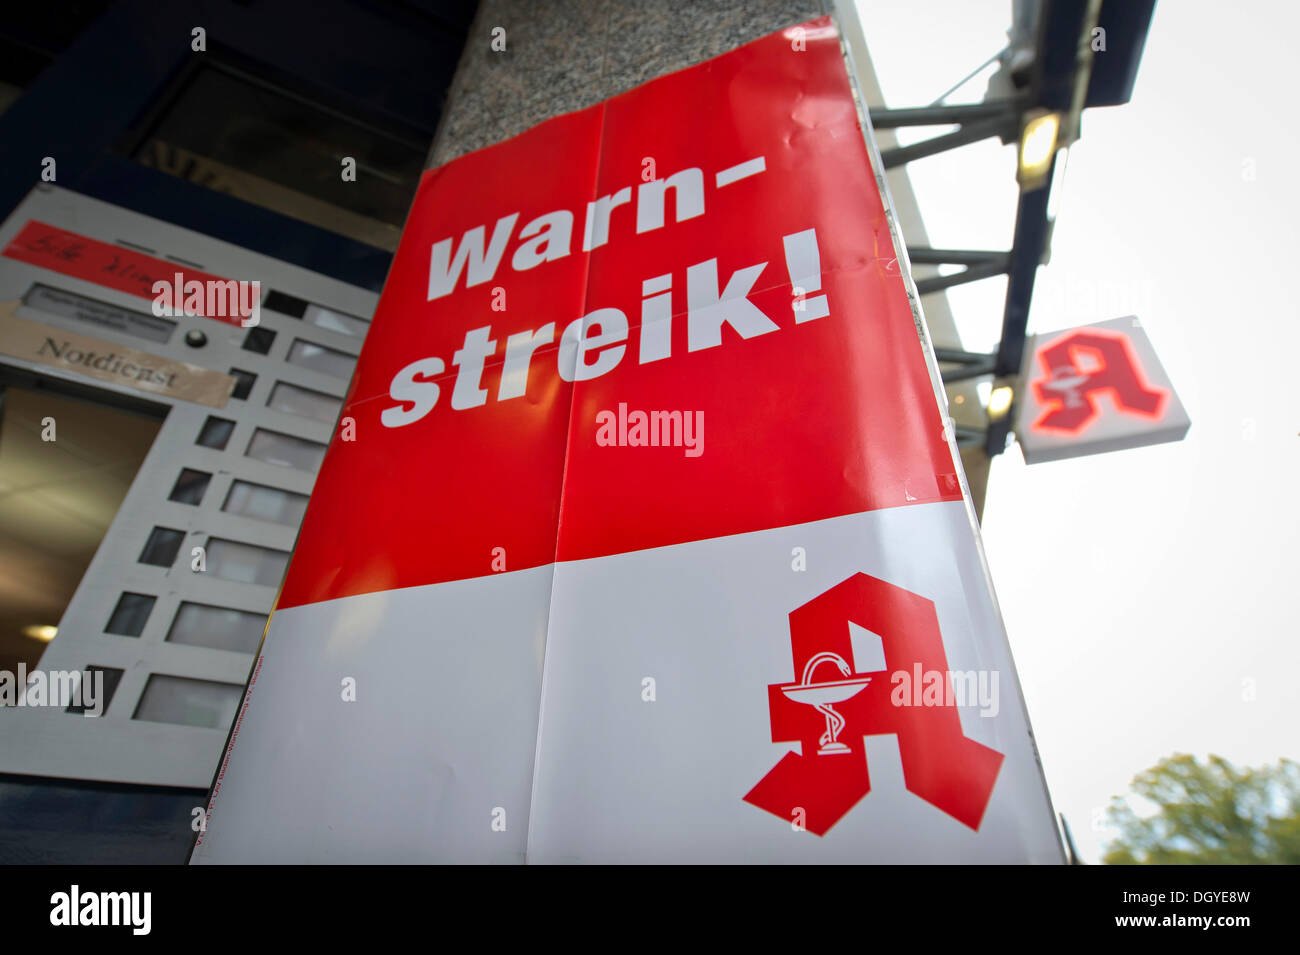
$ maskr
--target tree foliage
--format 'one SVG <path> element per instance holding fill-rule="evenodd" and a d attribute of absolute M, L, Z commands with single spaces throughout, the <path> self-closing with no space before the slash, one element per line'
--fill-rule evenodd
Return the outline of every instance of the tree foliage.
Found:
<path fill-rule="evenodd" d="M 1283 758 L 1276 766 L 1239 769 L 1222 757 L 1211 755 L 1204 762 L 1185 754 L 1174 754 L 1134 777 L 1129 798 L 1114 798 L 1107 810 L 1109 824 L 1120 831 L 1103 856 L 1105 864 L 1300 864 L 1300 764 Z"/>

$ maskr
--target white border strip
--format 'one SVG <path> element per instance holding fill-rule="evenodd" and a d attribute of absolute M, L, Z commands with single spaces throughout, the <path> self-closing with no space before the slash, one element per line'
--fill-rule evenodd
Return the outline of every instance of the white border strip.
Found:
<path fill-rule="evenodd" d="M 1058 847 L 1063 865 L 1066 861 L 1065 847 L 1061 844 L 1060 829 L 1034 736 L 1023 692 L 982 542 L 979 525 L 948 408 L 947 394 L 943 384 L 904 242 L 900 233 L 892 197 L 858 78 L 857 63 L 859 59 L 869 61 L 865 35 L 853 0 L 833 0 L 832 20 L 836 25 L 862 132 L 882 200 L 894 247 L 937 403 L 947 425 L 944 432 L 963 493 L 963 500 L 981 569 L 1011 667 L 1011 676 L 1029 732 L 1029 741 L 1037 766 L 1046 804 L 1051 814 L 1050 826 L 1058 835 Z"/>

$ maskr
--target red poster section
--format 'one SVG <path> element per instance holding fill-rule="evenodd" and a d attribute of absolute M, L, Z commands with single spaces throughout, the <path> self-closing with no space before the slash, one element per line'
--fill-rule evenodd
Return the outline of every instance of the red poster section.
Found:
<path fill-rule="evenodd" d="M 321 470 L 281 599 L 280 607 L 752 531 L 911 503 L 960 499 L 961 494 L 833 29 L 824 18 L 770 37 L 432 170 L 421 185 L 343 413 L 354 420 L 356 441 L 334 440 Z"/>
<path fill-rule="evenodd" d="M 613 212 L 610 242 L 593 250 L 586 308 L 615 307 L 633 324 L 624 358 L 612 372 L 576 385 L 559 556 L 576 559 L 788 525 L 914 502 L 961 499 L 956 478 L 836 36 L 825 19 L 764 38 L 723 57 L 636 89 L 607 103 L 597 197 L 634 185 L 632 201 Z M 692 449 L 608 444 L 598 425 L 624 406 L 632 413 L 680 412 L 698 433 Z M 657 220 L 656 190 L 638 184 L 648 160 L 665 184 L 664 227 L 637 231 Z M 669 288 L 646 307 L 645 279 Z M 643 315 L 652 326 L 670 325 L 668 357 L 659 328 L 643 333 Z M 702 188 L 703 204 L 691 205 L 692 179 Z M 671 320 L 658 318 L 666 302 Z"/>
<path fill-rule="evenodd" d="M 523 395 L 501 398 L 505 343 L 513 336 L 583 315 L 588 259 L 578 251 L 520 272 L 511 267 L 519 242 L 513 238 L 528 222 L 557 209 L 582 210 L 593 191 L 600 141 L 601 107 L 559 117 L 519 137 L 427 173 L 421 183 L 341 415 L 355 422 L 355 441 L 345 441 L 337 430 L 319 473 L 278 606 L 282 608 L 334 598 L 539 566 L 554 560 L 572 386 L 557 374 L 558 344 L 538 347 Z M 384 424 L 384 410 L 406 409 L 413 417 L 422 406 L 390 396 L 394 378 L 419 361 L 429 370 L 409 374 L 409 392 L 437 402 L 418 420 L 392 427 Z M 428 298 L 434 246 L 450 238 L 448 268 L 463 250 L 462 273 L 453 292 Z M 511 238 L 492 278 L 469 286 L 471 260 L 490 255 L 499 219 L 513 216 Z M 481 341 L 493 347 L 479 377 L 469 354 L 457 357 L 475 329 L 487 329 Z"/>

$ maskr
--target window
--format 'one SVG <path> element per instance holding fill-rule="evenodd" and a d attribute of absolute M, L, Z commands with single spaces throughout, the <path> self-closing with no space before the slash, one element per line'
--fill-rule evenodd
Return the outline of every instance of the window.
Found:
<path fill-rule="evenodd" d="M 299 339 L 294 341 L 287 356 L 287 360 L 292 364 L 346 380 L 351 377 L 356 358 L 349 354 Z"/>
<path fill-rule="evenodd" d="M 231 397 L 240 400 L 246 400 L 251 392 L 257 378 L 255 374 L 236 368 L 231 368 L 229 374 L 236 378 L 236 385 Z"/>
<path fill-rule="evenodd" d="M 132 719 L 224 730 L 229 726 L 239 706 L 242 688 L 238 685 L 155 674 L 151 674 Z"/>
<path fill-rule="evenodd" d="M 259 354 L 268 354 L 276 337 L 275 331 L 260 325 L 249 328 L 241 347 L 245 350 Z"/>
<path fill-rule="evenodd" d="M 205 54 L 201 65 L 184 77 L 159 119 L 146 132 L 133 157 L 145 165 L 380 248 L 395 250 L 401 227 L 422 173 L 428 144 L 411 131 L 380 127 L 374 115 L 357 121 L 340 113 L 334 103 L 317 105 L 297 90 L 285 89 L 220 61 L 216 52 Z M 339 164 L 341 156 L 353 157 L 364 189 L 342 180 Z"/>
<path fill-rule="evenodd" d="M 202 500 L 212 476 L 210 473 L 187 468 L 182 470 L 169 496 L 169 500 L 180 503 L 195 505 L 200 504 Z"/>
<path fill-rule="evenodd" d="M 323 329 L 363 339 L 369 329 L 369 323 L 362 319 L 343 313 L 331 310 L 315 305 L 310 305 L 306 311 L 305 317 L 307 321 Z"/>
<path fill-rule="evenodd" d="M 217 538 L 210 538 L 207 545 L 206 565 L 209 572 L 223 579 L 272 587 L 278 586 L 283 576 L 289 553 L 259 546 Z"/>
<path fill-rule="evenodd" d="M 223 511 L 257 519 L 296 527 L 302 521 L 308 499 L 306 495 L 235 479 L 222 507 Z"/>
<path fill-rule="evenodd" d="M 86 688 L 86 677 L 83 676 L 81 704 L 70 704 L 64 712 L 84 715 L 89 711 L 98 711 L 99 716 L 104 716 L 107 712 L 124 672 L 123 668 L 116 668 L 91 665 L 84 668 L 89 677 L 92 685 Z M 99 684 L 102 678 L 102 703 L 97 698 L 91 701 L 87 701 L 87 690 L 93 693 L 101 692 Z M 92 706 L 86 707 L 86 702 L 91 702 Z"/>
<path fill-rule="evenodd" d="M 343 399 L 316 391 L 307 389 L 285 382 L 277 382 L 273 388 L 267 402 L 268 406 L 276 410 L 326 423 L 331 425 L 337 420 Z"/>
<path fill-rule="evenodd" d="M 165 640 L 173 643 L 246 653 L 255 652 L 264 630 L 268 615 L 189 602 L 182 602 Z"/>
<path fill-rule="evenodd" d="M 226 446 L 235 426 L 235 421 L 214 416 L 208 416 L 195 442 L 200 445 L 222 451 Z"/>
<path fill-rule="evenodd" d="M 255 432 L 246 453 L 248 457 L 271 464 L 314 472 L 319 468 L 325 452 L 325 446 L 318 443 L 258 428 Z"/>
<path fill-rule="evenodd" d="M 154 527 L 139 558 L 139 562 L 159 566 L 170 567 L 175 560 L 184 538 L 184 532 L 178 529 Z"/>
<path fill-rule="evenodd" d="M 123 592 L 120 597 L 114 610 L 105 628 L 106 633 L 133 637 L 140 636 L 156 601 L 154 596 L 128 592 Z"/>
<path fill-rule="evenodd" d="M 269 291 L 263 304 L 264 308 L 273 310 L 291 317 L 301 319 L 307 310 L 309 303 L 299 298 L 274 290 Z"/>

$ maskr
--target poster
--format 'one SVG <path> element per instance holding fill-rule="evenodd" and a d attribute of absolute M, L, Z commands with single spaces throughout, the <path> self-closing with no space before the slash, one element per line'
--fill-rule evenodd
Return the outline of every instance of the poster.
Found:
<path fill-rule="evenodd" d="M 1059 840 L 948 430 L 833 24 L 827 17 L 787 29 L 425 173 L 315 491 L 192 860 L 196 862 L 1061 862 Z"/>

